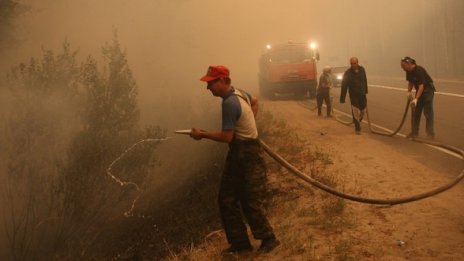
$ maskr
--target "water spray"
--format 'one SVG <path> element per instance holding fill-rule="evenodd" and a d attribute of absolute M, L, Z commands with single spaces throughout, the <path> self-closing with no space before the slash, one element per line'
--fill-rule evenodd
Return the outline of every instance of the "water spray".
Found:
<path fill-rule="evenodd" d="M 123 181 L 111 173 L 111 168 L 129 152 L 137 146 L 143 143 L 148 142 L 160 142 L 165 141 L 171 138 L 172 137 L 167 137 L 163 138 L 153 139 L 154 138 L 144 139 L 139 141 L 134 144 L 127 149 L 118 157 L 111 163 L 107 169 L 107 175 L 110 177 L 117 183 L 122 187 L 129 186 L 134 186 L 138 194 L 136 197 L 132 202 L 131 207 L 129 210 L 124 212 L 124 216 L 127 217 L 133 217 L 134 215 L 133 211 L 135 207 L 135 205 L 140 196 L 141 189 L 140 188 L 135 182 L 127 181 Z M 146 218 L 147 218 L 147 216 L 141 215 L 137 215 L 137 217 Z"/>

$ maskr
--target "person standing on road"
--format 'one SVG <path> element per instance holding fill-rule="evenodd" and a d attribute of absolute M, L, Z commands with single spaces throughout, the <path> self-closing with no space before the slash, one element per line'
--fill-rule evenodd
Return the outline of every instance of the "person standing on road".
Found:
<path fill-rule="evenodd" d="M 401 67 L 406 73 L 406 79 L 408 82 L 408 95 L 412 98 L 411 105 L 415 108 L 414 115 L 414 120 L 412 124 L 412 129 L 411 133 L 407 135 L 407 138 L 414 138 L 418 136 L 421 116 L 423 110 L 426 121 L 426 134 L 428 139 L 434 139 L 435 135 L 434 128 L 434 118 L 433 103 L 435 88 L 433 81 L 425 69 L 421 66 L 417 65 L 415 60 L 410 57 L 405 57 L 401 59 Z M 415 96 L 412 96 L 412 88 L 415 87 Z"/>
<path fill-rule="evenodd" d="M 348 91 L 350 99 L 352 111 L 353 122 L 355 126 L 355 133 L 360 135 L 361 131 L 360 124 L 363 118 L 367 105 L 367 97 L 368 89 L 366 73 L 364 68 L 360 66 L 357 57 L 352 57 L 350 60 L 350 68 L 345 71 L 342 82 L 340 98 L 340 103 L 344 103 L 347 91 Z"/>
<path fill-rule="evenodd" d="M 327 117 L 331 117 L 331 108 L 332 106 L 330 96 L 330 89 L 331 89 L 333 85 L 332 81 L 331 68 L 330 66 L 325 66 L 319 80 L 319 84 L 317 90 L 317 102 L 318 116 L 322 116 L 322 105 L 324 100 L 327 108 Z"/>
<path fill-rule="evenodd" d="M 266 186 L 266 169 L 259 140 L 255 119 L 258 109 L 258 99 L 246 92 L 231 86 L 228 67 L 220 66 L 209 66 L 207 74 L 199 80 L 207 82 L 207 89 L 215 96 L 222 98 L 222 130 L 213 132 L 192 128 L 190 136 L 197 140 L 204 138 L 229 144 L 229 148 L 220 186 L 218 200 L 222 224 L 228 241 L 231 246 L 222 253 L 231 253 L 252 252 L 252 246 L 248 237 L 247 229 L 242 217 L 242 212 L 247 220 L 254 238 L 262 240 L 258 252 L 269 252 L 281 243 L 276 238 L 272 228 L 266 216 L 263 202 Z"/>

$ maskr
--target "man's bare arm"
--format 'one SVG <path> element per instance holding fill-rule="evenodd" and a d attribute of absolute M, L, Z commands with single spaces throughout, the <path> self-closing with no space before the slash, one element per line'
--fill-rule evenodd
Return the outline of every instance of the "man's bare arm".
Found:
<path fill-rule="evenodd" d="M 190 136 L 195 139 L 197 140 L 204 139 L 202 138 L 213 140 L 219 142 L 230 143 L 232 140 L 234 135 L 234 131 L 232 130 L 227 130 L 215 132 L 211 132 L 204 130 L 200 130 L 193 128 L 192 128 Z"/>
<path fill-rule="evenodd" d="M 411 92 L 413 87 L 413 84 L 409 82 L 408 87 L 408 92 Z"/>

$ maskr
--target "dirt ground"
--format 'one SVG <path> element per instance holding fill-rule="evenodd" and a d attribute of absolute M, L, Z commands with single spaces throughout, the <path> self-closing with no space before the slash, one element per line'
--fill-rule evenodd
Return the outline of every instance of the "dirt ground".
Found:
<path fill-rule="evenodd" d="M 269 188 L 271 197 L 268 216 L 281 245 L 269 253 L 261 254 L 257 252 L 237 255 L 225 255 L 220 252 L 228 246 L 222 230 L 214 231 L 200 244 L 185 250 L 183 254 L 169 256 L 168 261 L 189 260 L 238 260 L 271 261 L 289 260 L 300 261 L 319 261 L 334 260 L 338 261 L 361 260 L 391 261 L 402 260 L 464 260 L 464 208 L 462 202 L 464 195 L 464 182 L 459 183 L 451 189 L 430 198 L 405 204 L 391 206 L 373 205 L 343 200 L 310 185 L 279 165 L 270 157 L 266 157 L 268 161 Z M 262 128 L 261 138 L 273 150 L 304 173 L 325 184 L 345 193 L 360 197 L 380 199 L 402 198 L 426 192 L 450 182 L 462 171 L 462 160 L 418 143 L 399 137 L 386 137 L 372 134 L 363 123 L 361 135 L 356 135 L 353 126 L 347 126 L 331 118 L 317 116 L 315 111 L 311 110 L 314 106 L 313 101 L 275 100 L 262 101 L 257 121 L 267 126 Z M 260 240 L 251 240 L 255 249 L 259 247 Z"/>
<path fill-rule="evenodd" d="M 312 234 L 312 248 L 315 253 L 311 258 L 292 256 L 289 260 L 306 260 L 310 259 L 327 260 L 464 260 L 464 207 L 462 201 L 464 197 L 464 185 L 462 182 L 451 189 L 434 197 L 406 204 L 393 206 L 379 206 L 346 201 L 346 214 L 350 216 L 353 226 L 336 233 L 326 233 L 311 230 L 302 223 L 300 229 Z M 302 137 L 320 150 L 329 155 L 332 162 L 325 171 L 329 175 L 335 175 L 346 193 L 364 197 L 385 199 L 410 196 L 430 190 L 446 183 L 459 174 L 460 166 L 452 166 L 459 171 L 446 175 L 437 168 L 432 168 L 420 160 L 420 156 L 400 149 L 393 144 L 380 140 L 368 131 L 367 125 L 363 125 L 362 135 L 355 135 L 353 127 L 344 125 L 330 118 L 316 116 L 316 112 L 308 109 L 313 103 L 308 102 L 308 107 L 304 108 L 301 103 L 293 101 L 263 101 L 263 108 L 277 118 L 283 119 Z M 322 253 L 341 237 L 345 238 L 350 246 L 347 256 L 325 257 L 315 252 Z M 302 195 L 297 200 L 303 202 L 311 199 L 311 195 Z M 414 143 L 398 136 L 390 139 L 404 139 L 404 147 Z M 297 208 L 304 203 L 295 203 Z M 273 253 L 284 258 L 282 253 Z M 414 146 L 423 146 L 415 142 Z M 285 248 L 277 251 L 286 252 Z M 436 150 L 437 154 L 443 153 Z"/>

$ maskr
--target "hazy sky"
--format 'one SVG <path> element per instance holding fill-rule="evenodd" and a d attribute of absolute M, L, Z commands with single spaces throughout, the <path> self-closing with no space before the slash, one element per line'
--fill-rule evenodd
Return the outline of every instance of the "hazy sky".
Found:
<path fill-rule="evenodd" d="M 23 0 L 32 8 L 23 17 L 24 24 L 21 28 L 23 47 L 39 50 L 41 46 L 48 48 L 57 48 L 65 37 L 85 53 L 97 51 L 102 42 L 110 40 L 112 26 L 118 29 L 122 45 L 128 49 L 131 63 L 136 72 L 151 71 L 163 73 L 180 64 L 196 67 L 198 71 L 189 70 L 184 76 L 193 76 L 203 72 L 205 65 L 223 63 L 233 68 L 239 73 L 257 69 L 257 60 L 260 52 L 267 43 L 292 41 L 316 41 L 320 44 L 322 62 L 335 64 L 346 63 L 349 56 L 356 55 L 362 58 L 369 49 L 388 48 L 377 44 L 368 44 L 383 38 L 391 38 L 413 30 L 423 19 L 418 14 L 431 12 L 436 0 L 385 1 L 379 0 L 283 0 L 269 1 L 260 0 L 248 1 L 175 0 L 169 1 L 139 0 Z M 398 50 L 397 60 L 406 51 L 414 52 L 414 48 L 405 45 L 405 50 Z M 20 51 L 27 58 L 30 52 Z"/>
<path fill-rule="evenodd" d="M 112 39 L 112 29 L 117 28 L 121 44 L 127 51 L 128 59 L 140 88 L 142 106 L 150 104 L 153 96 L 163 96 L 165 101 L 188 99 L 207 96 L 202 83 L 198 80 L 209 64 L 223 64 L 230 67 L 233 83 L 243 88 L 257 90 L 257 61 L 265 44 L 292 41 L 315 41 L 319 44 L 321 56 L 320 65 L 346 65 L 350 56 L 358 56 L 369 72 L 402 75 L 398 60 L 405 55 L 422 58 L 417 60 L 425 63 L 433 74 L 450 65 L 443 61 L 444 66 L 431 66 L 441 59 L 456 57 L 460 49 L 452 45 L 456 39 L 463 41 L 462 19 L 458 20 L 449 15 L 455 6 L 464 7 L 458 0 L 393 0 L 389 1 L 377 0 L 277 0 L 273 1 L 255 0 L 220 1 L 200 0 L 23 0 L 31 8 L 18 19 L 18 48 L 9 52 L 5 60 L 14 64 L 40 54 L 41 48 L 58 50 L 66 38 L 74 48 L 79 48 L 81 56 L 89 54 L 99 57 L 101 46 Z M 447 14 L 452 20 L 439 20 L 430 24 L 429 17 L 442 17 Z M 451 27 L 452 36 L 440 29 L 449 24 L 455 25 L 456 31 Z M 424 31 L 424 27 L 433 30 L 433 34 Z M 424 39 L 431 43 L 423 46 Z M 445 40 L 429 41 L 436 38 Z"/>

